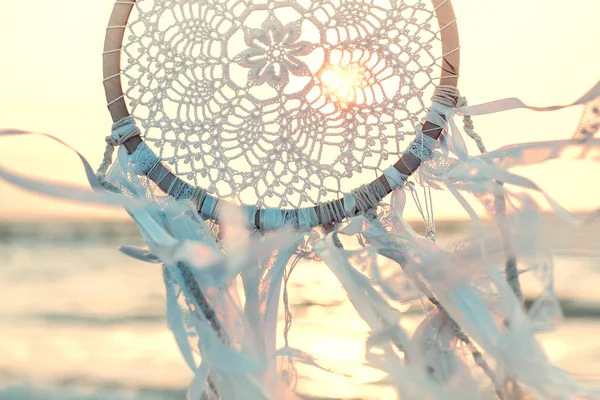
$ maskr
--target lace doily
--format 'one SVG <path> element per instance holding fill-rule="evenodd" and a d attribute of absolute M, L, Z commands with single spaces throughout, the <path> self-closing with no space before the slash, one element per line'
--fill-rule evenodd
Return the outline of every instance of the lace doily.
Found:
<path fill-rule="evenodd" d="M 436 63 L 441 53 L 435 12 L 429 0 L 389 1 L 285 1 L 251 0 L 171 1 L 138 0 L 130 21 L 123 48 L 127 58 L 123 70 L 126 98 L 147 142 L 178 176 L 221 198 L 236 197 L 244 203 L 264 207 L 295 208 L 330 200 L 372 179 L 397 160 L 405 134 L 412 135 L 422 116 L 439 70 Z"/>

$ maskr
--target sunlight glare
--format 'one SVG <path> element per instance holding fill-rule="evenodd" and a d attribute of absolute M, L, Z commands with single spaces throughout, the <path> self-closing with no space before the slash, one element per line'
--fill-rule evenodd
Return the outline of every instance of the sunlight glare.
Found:
<path fill-rule="evenodd" d="M 358 95 L 357 92 L 364 90 L 367 85 L 367 76 L 368 72 L 365 66 L 354 63 L 347 65 L 332 65 L 323 72 L 321 79 L 325 90 L 329 94 L 337 101 L 343 104 L 357 102 Z"/>

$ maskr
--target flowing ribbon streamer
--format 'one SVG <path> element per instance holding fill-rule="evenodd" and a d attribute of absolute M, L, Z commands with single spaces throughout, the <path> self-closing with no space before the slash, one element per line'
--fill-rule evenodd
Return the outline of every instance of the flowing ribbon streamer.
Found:
<path fill-rule="evenodd" d="M 348 234 L 364 234 L 377 249 L 378 253 L 393 259 L 425 280 L 443 306 L 467 333 L 478 340 L 487 353 L 493 356 L 509 371 L 544 398 L 552 399 L 571 398 L 576 394 L 585 393 L 585 389 L 551 365 L 534 336 L 534 331 L 514 294 L 500 273 L 493 268 L 483 265 L 471 265 L 475 270 L 467 274 L 463 270 L 472 263 L 468 259 L 446 252 L 427 242 L 405 235 L 382 232 L 360 217 L 354 217 L 353 222 L 339 231 Z M 488 298 L 468 284 L 474 275 L 484 276 L 491 281 L 496 295 Z M 344 265 L 346 257 L 331 258 L 323 257 L 331 269 L 338 268 Z M 332 241 L 325 241 L 324 245 L 332 252 L 340 252 Z M 325 254 L 321 248 L 320 253 Z"/>
<path fill-rule="evenodd" d="M 20 130 L 12 129 L 0 129 L 0 136 L 17 136 L 34 135 L 38 135 L 46 137 L 51 139 L 66 147 L 77 154 L 84 167 L 88 181 L 93 189 L 98 190 L 103 189 L 93 169 L 89 163 L 84 156 L 72 147 L 60 139 L 48 134 L 44 133 L 32 132 Z"/>
<path fill-rule="evenodd" d="M 457 108 L 458 115 L 473 115 L 471 116 L 483 115 L 517 109 L 528 109 L 541 112 L 555 111 L 574 106 L 587 104 L 600 96 L 600 80 L 592 88 L 576 101 L 567 105 L 560 105 L 544 107 L 538 107 L 530 106 L 526 104 L 518 98 L 508 98 L 485 103 L 478 105 L 461 107 Z"/>
<path fill-rule="evenodd" d="M 153 251 L 150 255 L 138 250 L 126 249 L 141 259 L 166 261 L 171 280 L 165 279 L 168 290 L 169 319 L 185 359 L 197 376 L 192 386 L 194 391 L 205 390 L 204 382 L 209 374 L 219 377 L 226 393 L 243 395 L 246 389 L 249 398 L 262 398 L 265 385 L 257 383 L 257 371 L 266 368 L 275 356 L 272 332 L 265 333 L 269 351 L 258 359 L 250 355 L 247 346 L 239 351 L 225 345 L 202 313 L 192 313 L 189 304 L 181 304 L 183 299 L 193 303 L 194 296 L 185 286 L 185 276 L 172 264 L 180 260 L 193 263 L 193 249 L 189 243 L 207 241 L 207 232 L 192 229 L 193 221 L 186 213 L 186 221 L 175 221 L 176 214 L 186 207 L 170 207 L 174 202 L 157 205 L 143 197 L 143 184 L 137 176 L 129 171 L 129 158 L 121 148 L 118 160 L 122 173 L 117 182 L 124 185 L 129 178 L 137 182 L 129 182 L 135 198 L 104 192 L 88 161 L 78 152 L 60 140 L 41 133 L 77 153 L 93 192 L 69 185 L 46 182 L 14 173 L 0 167 L 0 178 L 31 191 L 73 201 L 125 207 L 139 226 Z M 500 361 L 518 370 L 517 376 L 522 375 L 530 385 L 548 397 L 553 389 L 560 393 L 558 383 L 565 385 L 565 395 L 575 387 L 567 380 L 562 381 L 549 367 L 531 334 L 531 329 L 510 289 L 500 277 L 488 274 L 509 303 L 505 304 L 504 313 L 514 325 L 503 327 L 495 325 L 484 298 L 471 288 L 461 275 L 454 280 L 450 274 L 435 277 L 431 272 L 420 270 L 419 274 L 428 280 L 432 288 L 457 321 L 462 322 L 487 350 Z M 540 192 L 560 216 L 572 216 L 530 180 L 507 172 L 503 168 L 533 161 L 524 159 L 532 145 L 515 146 L 478 157 L 470 157 L 460 131 L 453 120 L 454 114 L 481 115 L 524 107 L 537 111 L 551 111 L 587 103 L 600 96 L 600 83 L 571 105 L 540 108 L 528 106 L 518 99 L 507 99 L 475 106 L 444 110 L 444 114 L 450 127 L 448 147 L 463 162 L 436 179 L 445 180 L 453 193 L 460 200 L 457 190 L 482 190 L 483 184 L 501 181 Z M 384 349 L 385 358 L 377 358 L 376 352 L 369 352 L 370 360 L 388 369 L 395 380 L 401 380 L 403 369 L 395 362 L 394 351 L 387 339 L 391 339 L 418 361 L 420 352 L 398 324 L 400 315 L 373 286 L 369 278 L 354 269 L 349 260 L 350 253 L 340 248 L 333 233 L 314 243 L 313 248 L 329 265 L 345 287 L 358 312 L 375 332 L 366 345 Z M 427 266 L 444 266 L 462 267 L 459 259 L 431 249 L 407 228 L 402 228 L 408 234 L 404 246 L 397 238 L 402 235 L 387 232 L 361 217 L 355 217 L 344 229 L 334 233 L 363 234 L 373 240 L 380 239 L 379 250 L 388 250 L 415 270 L 420 266 L 407 258 L 411 255 L 431 255 L 431 260 L 439 256 L 439 262 L 429 262 Z M 274 327 L 282 273 L 291 253 L 286 250 L 272 271 L 275 282 L 265 300 L 267 314 L 262 322 L 271 331 Z M 217 290 L 211 294 L 227 311 L 242 313 L 232 299 L 230 303 L 220 303 L 227 296 Z M 538 145 L 555 151 L 554 157 L 574 142 L 565 141 Z M 26 135 L 30 132 L 16 130 L 0 130 L 0 136 Z M 192 353 L 201 347 L 203 362 L 197 366 Z M 188 341 L 191 329 L 202 341 L 192 346 Z M 600 147 L 600 139 L 591 139 L 584 144 L 590 148 Z M 395 200 L 399 210 L 403 207 L 404 197 L 396 195 Z M 197 269 L 197 276 L 209 277 L 212 271 Z M 233 263 L 241 270 L 250 258 Z M 213 276 L 212 285 L 230 276 Z M 425 384 L 431 384 L 426 377 L 416 374 Z M 434 385 L 432 394 L 441 393 L 441 389 Z M 474 211 L 470 209 L 474 222 L 478 221 Z M 200 304 L 194 304 L 193 310 L 201 309 Z M 537 365 L 540 374 L 532 372 Z M 376 334 L 386 339 L 384 344 Z M 403 380 L 400 389 L 408 384 Z M 195 278 L 206 286 L 206 281 Z M 230 327 L 234 334 L 241 333 Z"/>
<path fill-rule="evenodd" d="M 468 190 L 474 193 L 489 191 L 489 185 L 496 181 L 535 191 L 541 194 L 561 219 L 573 223 L 581 223 L 582 219 L 575 216 L 558 203 L 537 184 L 530 179 L 512 173 L 506 170 L 513 167 L 528 165 L 557 158 L 568 149 L 580 149 L 583 156 L 590 156 L 600 159 L 599 155 L 589 151 L 595 149 L 600 151 L 600 138 L 588 139 L 585 143 L 579 143 L 572 140 L 552 141 L 509 146 L 486 154 L 474 157 L 456 166 L 444 174 L 433 179 L 445 181 L 446 185 L 463 190 Z M 491 188 L 496 191 L 500 188 Z"/>
<path fill-rule="evenodd" d="M 72 151 L 77 155 L 84 168 L 88 182 L 93 190 L 93 192 L 78 186 L 43 180 L 30 177 L 10 171 L 0 165 L 0 178 L 18 187 L 40 194 L 60 199 L 69 200 L 82 203 L 110 206 L 121 206 L 134 209 L 144 207 L 143 203 L 131 198 L 122 195 L 105 192 L 97 178 L 93 169 L 85 157 L 79 152 L 61 140 L 49 134 L 10 129 L 0 129 L 0 137 L 35 135 L 43 136 L 55 141 Z"/>
<path fill-rule="evenodd" d="M 454 115 L 469 115 L 471 116 L 484 115 L 518 109 L 527 109 L 540 112 L 546 112 L 559 110 L 579 105 L 584 105 L 591 102 L 600 97 L 600 80 L 592 88 L 576 101 L 567 105 L 560 105 L 545 107 L 536 107 L 527 105 L 521 100 L 517 98 L 508 98 L 494 101 L 473 106 L 468 106 L 453 108 L 434 103 L 432 108 L 444 115 L 446 123 L 449 127 L 448 134 L 452 140 L 448 141 L 443 135 L 440 141 L 440 145 L 446 156 L 448 150 L 456 155 L 460 161 L 465 161 L 470 158 L 461 131 L 456 124 L 454 120 Z M 437 123 L 442 127 L 445 123 Z"/>

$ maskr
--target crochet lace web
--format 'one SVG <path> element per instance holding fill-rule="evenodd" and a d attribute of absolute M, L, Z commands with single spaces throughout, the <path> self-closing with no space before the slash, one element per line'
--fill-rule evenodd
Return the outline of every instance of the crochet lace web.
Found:
<path fill-rule="evenodd" d="M 440 74 L 436 63 L 441 54 L 437 20 L 430 0 L 385 1 L 241 0 L 170 1 L 138 0 L 131 16 L 124 44 L 126 58 L 123 70 L 127 99 L 147 141 L 178 176 L 221 198 L 237 197 L 243 204 L 287 208 L 306 206 L 329 200 L 372 180 L 399 157 L 405 135 L 413 135 L 433 90 L 432 81 Z"/>

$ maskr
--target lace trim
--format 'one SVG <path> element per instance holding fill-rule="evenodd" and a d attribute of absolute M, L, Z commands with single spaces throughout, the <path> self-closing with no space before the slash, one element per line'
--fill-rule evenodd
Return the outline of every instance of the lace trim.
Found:
<path fill-rule="evenodd" d="M 411 142 L 406 151 L 415 157 L 421 162 L 431 159 L 433 155 L 433 151 L 436 147 L 437 141 L 426 135 L 419 133 L 415 139 Z"/>
<path fill-rule="evenodd" d="M 133 165 L 133 169 L 137 175 L 148 175 L 151 170 L 161 161 L 155 154 L 148 146 L 145 142 L 141 142 L 138 146 L 135 152 L 132 154 L 130 159 Z"/>

